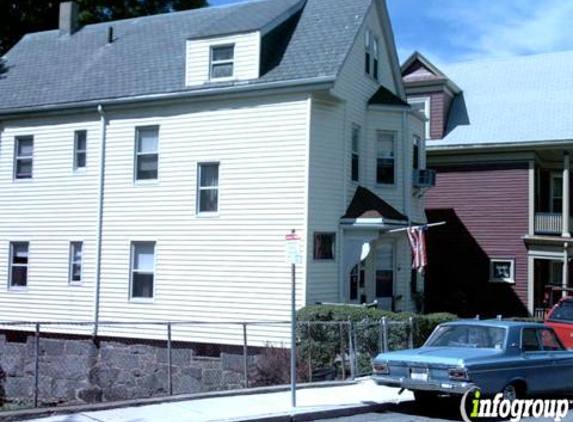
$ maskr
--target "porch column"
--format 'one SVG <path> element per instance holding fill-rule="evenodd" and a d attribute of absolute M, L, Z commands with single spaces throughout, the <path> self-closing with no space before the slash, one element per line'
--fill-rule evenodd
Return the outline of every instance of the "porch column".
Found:
<path fill-rule="evenodd" d="M 564 289 L 569 287 L 569 283 L 568 260 L 568 244 L 564 242 L 563 255 L 563 265 L 562 282 L 562 286 Z M 562 296 L 562 297 L 566 297 L 567 296 L 567 292 L 563 289 Z"/>
<path fill-rule="evenodd" d="M 563 160 L 563 180 L 562 185 L 563 189 L 562 206 L 562 237 L 571 237 L 569 224 L 570 212 L 570 184 L 569 180 L 570 166 L 570 156 L 568 151 L 565 150 Z"/>

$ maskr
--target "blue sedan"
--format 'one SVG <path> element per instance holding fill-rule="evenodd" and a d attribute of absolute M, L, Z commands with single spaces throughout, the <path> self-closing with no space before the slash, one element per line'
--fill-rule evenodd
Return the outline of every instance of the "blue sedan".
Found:
<path fill-rule="evenodd" d="M 552 329 L 542 324 L 496 320 L 478 321 L 447 322 L 439 325 L 421 348 L 380 354 L 373 361 L 373 380 L 380 385 L 396 387 L 413 391 L 417 401 L 427 401 L 440 394 L 460 395 L 477 386 L 484 395 L 494 395 L 501 392 L 506 399 L 513 400 L 527 394 L 562 393 L 573 393 L 573 352 L 566 350 Z"/>

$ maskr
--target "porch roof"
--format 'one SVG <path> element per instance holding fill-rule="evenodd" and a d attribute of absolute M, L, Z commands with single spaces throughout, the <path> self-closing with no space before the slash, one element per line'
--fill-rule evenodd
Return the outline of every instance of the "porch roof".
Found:
<path fill-rule="evenodd" d="M 402 222 L 407 222 L 408 218 L 378 196 L 369 190 L 361 186 L 359 186 L 356 190 L 355 194 L 342 219 L 345 220 L 360 219 L 384 219 Z"/>

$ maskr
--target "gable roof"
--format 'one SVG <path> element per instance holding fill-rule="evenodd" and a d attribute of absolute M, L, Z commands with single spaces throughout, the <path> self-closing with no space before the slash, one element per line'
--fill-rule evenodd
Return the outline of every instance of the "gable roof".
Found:
<path fill-rule="evenodd" d="M 421 84 L 425 85 L 429 83 L 442 84 L 448 87 L 455 94 L 461 92 L 460 88 L 445 74 L 424 56 L 420 53 L 416 51 L 402 64 L 401 69 L 402 76 L 405 83 L 411 86 Z"/>
<path fill-rule="evenodd" d="M 490 146 L 500 144 L 527 144 L 541 142 L 573 141 L 573 120 L 570 116 L 571 102 L 571 92 L 573 92 L 573 50 L 553 53 L 469 62 L 441 66 L 442 70 L 462 88 L 463 92 L 455 97 L 451 106 L 444 138 L 428 142 L 428 150 L 474 146 Z"/>
<path fill-rule="evenodd" d="M 398 211 L 371 191 L 359 185 L 345 214 L 342 219 L 375 218 L 380 218 L 398 221 L 408 221 L 407 217 Z"/>
<path fill-rule="evenodd" d="M 241 88 L 311 80 L 334 80 L 343 64 L 372 0 L 267 0 L 115 21 L 84 26 L 71 36 L 60 36 L 58 29 L 27 35 L 5 55 L 8 71 L 0 76 L 0 113 L 50 106 L 74 105 L 87 102 L 202 91 L 220 87 L 236 88 L 233 82 L 194 87 L 185 87 L 185 42 L 189 39 L 260 30 L 267 31 L 281 22 L 281 17 L 291 15 L 297 8 L 304 7 L 288 40 L 279 40 L 274 42 L 288 42 L 278 63 L 258 79 L 240 83 Z M 111 25 L 114 31 L 114 43 L 107 44 L 107 31 Z"/>

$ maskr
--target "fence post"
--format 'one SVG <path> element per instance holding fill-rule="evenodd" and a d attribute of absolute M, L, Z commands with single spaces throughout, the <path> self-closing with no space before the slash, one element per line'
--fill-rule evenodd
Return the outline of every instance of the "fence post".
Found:
<path fill-rule="evenodd" d="M 35 331 L 35 361 L 34 384 L 34 407 L 36 408 L 38 407 L 39 385 L 39 364 L 40 342 L 40 324 L 36 322 Z"/>
<path fill-rule="evenodd" d="M 356 375 L 356 373 L 354 363 L 354 354 L 353 339 L 353 335 L 352 330 L 353 332 L 352 322 L 349 320 L 347 320 L 348 330 L 349 353 L 350 375 L 351 379 L 355 379 Z"/>
<path fill-rule="evenodd" d="M 387 319 L 386 317 L 382 317 L 382 326 L 383 352 L 388 352 L 389 347 L 388 344 L 388 326 Z"/>
<path fill-rule="evenodd" d="M 408 323 L 409 325 L 409 336 L 408 343 L 409 349 L 413 349 L 414 347 L 414 326 L 413 317 L 409 317 Z"/>
<path fill-rule="evenodd" d="M 344 337 L 344 335 L 343 322 L 339 322 L 340 345 L 340 354 L 342 362 L 342 379 L 346 381 L 346 375 L 345 358 Z"/>
<path fill-rule="evenodd" d="M 310 322 L 307 322 L 307 339 L 308 339 L 307 343 L 308 351 L 307 356 L 308 368 L 309 382 L 313 382 L 312 371 L 312 341 L 310 327 Z"/>
<path fill-rule="evenodd" d="M 167 372 L 168 380 L 168 394 L 173 396 L 172 377 L 172 329 L 171 322 L 167 322 L 167 359 L 168 367 Z"/>
<path fill-rule="evenodd" d="M 248 375 L 248 353 L 247 332 L 247 323 L 243 323 L 243 364 L 244 380 L 245 388 L 248 388 L 249 384 Z"/>

